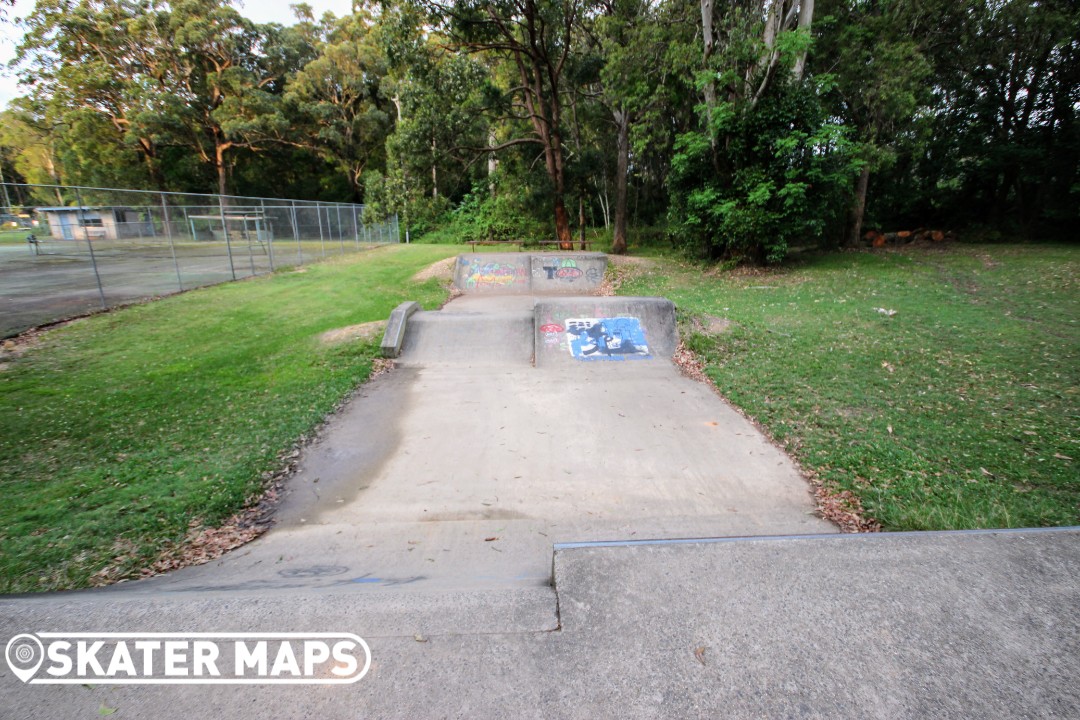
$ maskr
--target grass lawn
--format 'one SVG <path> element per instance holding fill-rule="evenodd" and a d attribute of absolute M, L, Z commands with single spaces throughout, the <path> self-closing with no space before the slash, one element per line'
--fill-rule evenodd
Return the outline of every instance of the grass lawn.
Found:
<path fill-rule="evenodd" d="M 242 282 L 217 286 L 81 320 L 44 334 L 40 343 L 0 368 L 0 591 L 6 593 L 83 587 L 116 556 L 126 556 L 126 569 L 136 573 L 167 547 L 183 538 L 193 520 L 211 527 L 234 513 L 262 488 L 262 476 L 277 467 L 279 455 L 320 422 L 349 392 L 368 377 L 379 340 L 326 346 L 317 337 L 326 330 L 387 318 L 392 307 L 409 298 L 434 308 L 448 296 L 435 279 L 418 285 L 409 279 L 417 270 L 460 251 L 460 246 L 393 246 Z"/>
<path fill-rule="evenodd" d="M 868 515 L 890 530 L 1080 525 L 1080 247 L 1031 245 L 955 246 L 811 255 L 778 270 L 758 272 L 707 272 L 699 265 L 670 260 L 627 280 L 621 294 L 664 295 L 676 302 L 682 316 L 684 339 L 690 326 L 705 327 L 708 315 L 733 322 L 721 333 L 692 332 L 687 339 L 724 395 L 758 421 L 808 469 L 834 489 L 855 492 Z M 896 310 L 892 317 L 877 309 Z"/>
<path fill-rule="evenodd" d="M 22 228 L 16 229 L 6 229 L 0 229 L 0 245 L 28 245 L 26 238 L 30 234 L 39 232 L 38 230 Z"/>

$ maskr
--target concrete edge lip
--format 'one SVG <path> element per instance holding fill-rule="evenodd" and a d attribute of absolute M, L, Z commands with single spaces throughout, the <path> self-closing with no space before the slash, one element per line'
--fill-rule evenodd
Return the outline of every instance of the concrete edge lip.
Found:
<path fill-rule="evenodd" d="M 396 358 L 400 355 L 408 319 L 413 313 L 423 309 L 416 301 L 406 301 L 397 306 L 390 314 L 381 344 L 381 353 L 384 358 Z"/>
<path fill-rule="evenodd" d="M 1028 534 L 1080 533 L 1080 526 L 1063 526 L 1057 527 L 986 529 L 860 533 L 848 533 L 714 537 L 626 540 L 594 541 L 553 543 L 554 552 L 565 550 L 596 548 L 705 544 L 741 543 L 771 541 L 812 540 L 877 539 L 943 536 L 988 535 L 1007 534 L 1011 535 Z"/>

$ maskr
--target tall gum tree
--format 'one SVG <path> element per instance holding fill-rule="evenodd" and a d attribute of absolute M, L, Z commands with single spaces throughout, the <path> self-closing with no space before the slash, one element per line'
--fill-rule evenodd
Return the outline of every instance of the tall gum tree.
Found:
<path fill-rule="evenodd" d="M 564 82 L 577 38 L 576 30 L 585 8 L 582 0 L 462 0 L 452 3 L 424 1 L 434 18 L 444 18 L 446 32 L 454 47 L 470 52 L 498 54 L 508 59 L 516 69 L 518 85 L 510 89 L 518 99 L 516 110 L 532 127 L 532 136 L 505 141 L 489 149 L 493 152 L 524 143 L 535 143 L 542 147 L 545 168 L 550 182 L 555 229 L 560 249 L 573 250 L 573 240 L 565 200 L 567 186 L 563 120 Z"/>

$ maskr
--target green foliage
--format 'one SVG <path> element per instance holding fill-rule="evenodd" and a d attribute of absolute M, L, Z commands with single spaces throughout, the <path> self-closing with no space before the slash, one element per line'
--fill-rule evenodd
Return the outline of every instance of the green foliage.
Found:
<path fill-rule="evenodd" d="M 450 215 L 450 227 L 453 233 L 460 241 L 481 240 L 506 241 L 510 240 L 526 242 L 549 238 L 544 224 L 532 219 L 529 209 L 523 206 L 517 196 L 502 189 L 496 183 L 496 194 L 492 194 L 486 181 L 475 185 L 473 189 Z"/>
<path fill-rule="evenodd" d="M 684 247 L 694 255 L 754 262 L 776 263 L 784 260 L 790 246 L 816 243 L 840 220 L 857 165 L 842 127 L 829 123 L 815 93 L 803 87 L 789 86 L 764 98 L 754 107 L 727 102 L 714 108 L 712 118 L 716 142 L 703 132 L 688 132 L 677 139 L 672 163 L 670 223 Z"/>
<path fill-rule="evenodd" d="M 5 177 L 29 181 L 206 192 L 225 188 L 237 193 L 373 202 L 372 214 L 398 213 L 418 233 L 444 222 L 467 225 L 469 234 L 539 233 L 557 204 L 576 225 L 579 200 L 586 224 L 611 225 L 617 214 L 642 227 L 670 219 L 671 232 L 695 254 L 775 263 L 791 244 L 835 245 L 855 198 L 850 175 L 855 168 L 869 172 L 865 223 L 887 229 L 934 227 L 992 233 L 1072 237 L 1080 212 L 1080 12 L 1071 0 L 934 0 L 871 2 L 816 0 L 814 18 L 804 17 L 805 3 L 710 3 L 662 2 L 505 2 L 402 0 L 357 5 L 347 17 L 315 16 L 299 6 L 294 25 L 254 25 L 224 0 L 39 0 L 27 19 L 15 66 L 26 94 L 4 111 L 0 147 Z M 446 212 L 487 180 L 490 147 L 496 147 L 501 199 L 481 207 L 475 197 L 459 217 Z"/>

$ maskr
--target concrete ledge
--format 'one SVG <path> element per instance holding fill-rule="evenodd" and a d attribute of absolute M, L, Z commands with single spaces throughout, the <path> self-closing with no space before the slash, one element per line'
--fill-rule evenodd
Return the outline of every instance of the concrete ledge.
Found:
<path fill-rule="evenodd" d="M 408 301 L 399 305 L 391 312 L 381 345 L 381 351 L 384 358 L 395 358 L 399 356 L 404 339 L 408 318 L 414 313 L 423 309 L 418 302 Z"/>
<path fill-rule="evenodd" d="M 620 717 L 839 718 L 971 718 L 1078 717 L 1080 701 L 1080 531 L 1066 529 L 968 533 L 895 533 L 563 549 L 557 549 L 553 564 L 564 636 L 597 638 L 577 667 L 588 667 L 594 684 L 603 680 L 639 690 L 635 698 L 660 697 L 664 702 Z M 624 641 L 624 651 L 613 646 L 614 638 Z"/>

